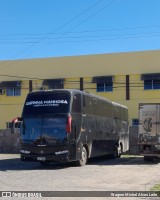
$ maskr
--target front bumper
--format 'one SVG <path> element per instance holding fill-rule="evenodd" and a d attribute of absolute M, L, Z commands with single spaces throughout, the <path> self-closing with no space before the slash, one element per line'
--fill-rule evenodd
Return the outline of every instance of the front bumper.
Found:
<path fill-rule="evenodd" d="M 45 162 L 68 162 L 69 160 L 69 158 L 68 153 L 65 153 L 57 155 L 53 154 L 51 155 L 43 154 L 45 155 L 39 154 L 25 154 L 21 153 L 21 160 L 24 161 L 30 161 Z"/>

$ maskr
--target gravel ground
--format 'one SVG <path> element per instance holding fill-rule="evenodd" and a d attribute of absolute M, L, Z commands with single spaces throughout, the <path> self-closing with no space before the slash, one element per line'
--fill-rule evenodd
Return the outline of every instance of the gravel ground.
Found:
<path fill-rule="evenodd" d="M 23 162 L 19 160 L 19 155 L 14 154 L 0 154 L 0 191 L 45 191 L 110 191 L 124 191 L 130 193 L 130 191 L 149 191 L 151 187 L 160 182 L 160 163 L 145 163 L 142 157 L 123 157 L 119 159 L 99 158 L 90 160 L 86 166 L 82 167 L 77 167 L 70 163 L 68 164 L 52 164 L 46 167 L 42 167 L 39 163 L 29 162 Z M 70 200 L 74 199 L 81 200 L 89 200 L 120 199 L 124 199 L 124 197 L 66 197 L 26 198 L 11 198 L 1 198 L 4 199 L 43 199 Z M 152 200 L 160 198 L 150 197 L 125 197 L 126 200 L 131 199 L 129 200 L 145 199 Z M 102 192 L 98 194 L 102 195 Z"/>

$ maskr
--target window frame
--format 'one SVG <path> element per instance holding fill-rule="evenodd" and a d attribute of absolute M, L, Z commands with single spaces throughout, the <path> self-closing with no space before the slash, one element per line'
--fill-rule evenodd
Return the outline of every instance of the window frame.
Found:
<path fill-rule="evenodd" d="M 102 83 L 97 83 L 96 87 L 96 91 L 99 92 L 112 92 L 113 90 L 113 82 L 106 82 Z"/>
<path fill-rule="evenodd" d="M 6 90 L 6 96 L 21 96 L 21 87 L 7 87 Z"/>
<path fill-rule="evenodd" d="M 160 90 L 160 80 L 156 79 L 152 79 L 148 80 L 144 80 L 144 90 Z"/>

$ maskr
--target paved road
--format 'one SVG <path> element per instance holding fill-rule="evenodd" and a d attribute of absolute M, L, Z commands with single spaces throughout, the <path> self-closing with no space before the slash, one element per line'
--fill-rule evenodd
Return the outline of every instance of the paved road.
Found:
<path fill-rule="evenodd" d="M 88 165 L 81 167 L 77 167 L 71 164 L 52 164 L 47 167 L 42 167 L 39 163 L 27 162 L 23 162 L 19 160 L 19 155 L 0 154 L 0 191 L 142 191 L 149 190 L 154 185 L 160 182 L 160 163 L 145 163 L 141 157 L 134 157 L 115 159 L 103 158 L 93 159 L 89 161 Z M 71 197 L 65 198 L 60 197 L 56 198 L 50 198 L 46 198 L 47 199 L 65 199 L 63 200 L 76 199 Z M 125 198 L 126 200 L 131 199 L 159 199 L 157 198 L 140 198 L 131 197 L 129 198 Z M 93 200 L 100 199 L 107 199 L 100 197 L 94 197 Z M 91 199 L 87 197 L 81 198 L 75 198 L 77 199 Z M 30 199 L 42 199 L 40 198 L 27 198 Z M 106 198 L 109 199 L 118 199 L 116 198 Z M 22 199 L 20 198 L 13 198 L 16 199 Z"/>

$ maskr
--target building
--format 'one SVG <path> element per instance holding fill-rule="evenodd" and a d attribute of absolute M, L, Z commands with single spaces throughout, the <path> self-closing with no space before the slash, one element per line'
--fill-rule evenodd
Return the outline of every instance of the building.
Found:
<path fill-rule="evenodd" d="M 25 98 L 29 91 L 42 89 L 63 88 L 70 88 L 79 89 L 99 95 L 103 96 L 113 101 L 126 105 L 129 110 L 129 118 L 130 126 L 138 124 L 138 109 L 139 103 L 150 102 L 160 102 L 160 50 L 155 50 L 153 51 L 132 52 L 124 53 L 119 53 L 105 54 L 63 57 L 47 58 L 22 60 L 0 61 L 0 110 L 1 116 L 0 125 L 0 129 L 5 129 L 10 127 L 10 123 L 13 118 L 20 116 L 23 106 Z"/>

